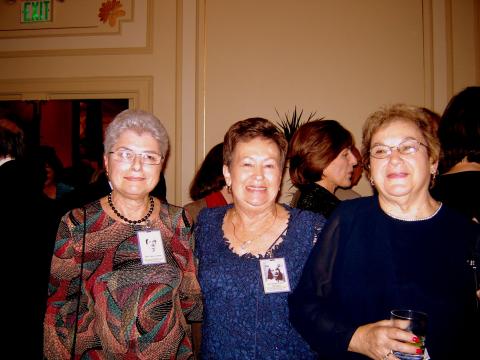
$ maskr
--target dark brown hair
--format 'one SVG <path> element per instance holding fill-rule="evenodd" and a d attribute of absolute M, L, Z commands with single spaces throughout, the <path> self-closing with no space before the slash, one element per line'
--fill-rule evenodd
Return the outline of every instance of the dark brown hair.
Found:
<path fill-rule="evenodd" d="M 442 152 L 440 162 L 440 173 L 446 172 L 459 162 L 464 158 L 471 162 L 480 162 L 480 87 L 474 86 L 465 88 L 465 89 L 452 97 L 441 118 L 438 133 L 441 144 Z"/>
<path fill-rule="evenodd" d="M 270 121 L 266 119 L 256 117 L 258 118 L 250 118 L 234 123 L 229 129 L 225 135 L 224 139 L 223 158 L 223 164 L 229 167 L 231 162 L 233 153 L 237 144 L 240 142 L 246 142 L 255 138 L 261 138 L 273 141 L 277 146 L 280 152 L 281 161 L 280 165 L 283 170 L 288 144 L 283 133 Z"/>
<path fill-rule="evenodd" d="M 343 149 L 352 147 L 354 143 L 351 133 L 347 130 L 338 122 L 334 120 L 315 120 L 301 125 L 290 140 L 288 156 L 290 162 L 289 169 L 292 184 L 296 186 L 304 185 L 319 181 L 322 177 L 324 169 L 336 158 Z"/>
<path fill-rule="evenodd" d="M 6 117 L 0 117 L 0 157 L 10 156 L 14 158 L 20 158 L 24 156 L 25 148 L 24 138 L 24 134 L 20 127 L 13 121 Z"/>
<path fill-rule="evenodd" d="M 190 187 L 190 196 L 192 200 L 198 200 L 214 192 L 219 191 L 225 186 L 225 181 L 222 170 L 223 160 L 223 143 L 219 143 L 212 148 L 207 154 L 200 167 L 196 173 Z"/>

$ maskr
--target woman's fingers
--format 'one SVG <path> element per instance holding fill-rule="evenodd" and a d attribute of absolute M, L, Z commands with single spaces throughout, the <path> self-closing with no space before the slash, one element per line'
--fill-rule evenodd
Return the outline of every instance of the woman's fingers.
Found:
<path fill-rule="evenodd" d="M 386 355 L 390 352 L 393 343 L 387 333 L 392 329 L 390 320 L 383 320 L 378 322 L 364 325 L 357 328 L 350 342 L 349 349 L 351 351 L 360 353 L 374 359 L 384 359 Z"/>
<path fill-rule="evenodd" d="M 417 336 L 403 329 L 408 327 L 408 321 L 403 323 L 391 320 L 383 320 L 378 322 L 364 325 L 358 328 L 352 337 L 349 347 L 349 351 L 357 352 L 368 356 L 374 359 L 384 360 L 385 359 L 394 360 L 397 358 L 390 352 L 397 351 L 413 354 L 421 353 L 420 347 L 415 345 L 420 341 Z M 396 327 L 397 326 L 402 326 L 402 328 Z"/>

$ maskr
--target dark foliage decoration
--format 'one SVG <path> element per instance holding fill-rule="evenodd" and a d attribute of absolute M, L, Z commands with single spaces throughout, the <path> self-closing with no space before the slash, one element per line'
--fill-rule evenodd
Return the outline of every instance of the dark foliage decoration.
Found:
<path fill-rule="evenodd" d="M 312 120 L 318 120 L 315 118 L 316 112 L 311 112 L 306 120 L 302 119 L 303 114 L 303 110 L 297 111 L 296 105 L 290 117 L 290 113 L 285 113 L 283 117 L 279 114 L 278 110 L 276 108 L 275 110 L 280 120 L 280 121 L 277 125 L 278 129 L 283 132 L 287 140 L 289 143 L 291 139 L 296 130 L 303 124 L 308 122 Z"/>

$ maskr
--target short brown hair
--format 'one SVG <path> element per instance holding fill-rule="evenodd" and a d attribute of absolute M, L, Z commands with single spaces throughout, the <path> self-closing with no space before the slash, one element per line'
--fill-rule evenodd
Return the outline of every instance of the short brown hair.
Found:
<path fill-rule="evenodd" d="M 433 124 L 430 118 L 421 108 L 404 104 L 395 104 L 380 109 L 369 116 L 363 126 L 362 145 L 362 155 L 364 163 L 364 168 L 369 178 L 370 176 L 370 153 L 371 142 L 374 135 L 379 129 L 393 122 L 398 120 L 410 122 L 417 126 L 425 140 L 429 157 L 433 163 L 439 160 L 440 144 Z"/>
<path fill-rule="evenodd" d="M 225 135 L 224 139 L 223 156 L 223 165 L 230 166 L 233 152 L 237 144 L 242 141 L 245 142 L 257 138 L 261 138 L 272 141 L 277 145 L 280 152 L 281 160 L 280 166 L 283 170 L 288 144 L 288 143 L 283 133 L 269 120 L 257 117 L 255 118 L 250 118 L 236 122 L 229 129 Z"/>
<path fill-rule="evenodd" d="M 289 169 L 292 185 L 298 186 L 316 182 L 320 180 L 326 167 L 336 158 L 343 149 L 352 147 L 354 143 L 351 133 L 347 130 L 338 122 L 334 120 L 322 120 L 308 122 L 299 127 L 293 136 L 290 142 L 288 156 L 290 162 Z"/>

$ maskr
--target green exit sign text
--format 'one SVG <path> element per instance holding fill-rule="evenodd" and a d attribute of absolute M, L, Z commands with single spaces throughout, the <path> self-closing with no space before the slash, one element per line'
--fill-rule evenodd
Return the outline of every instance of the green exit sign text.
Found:
<path fill-rule="evenodd" d="M 52 20 L 52 11 L 51 4 L 52 4 L 50 0 L 45 0 L 41 1 L 26 1 L 22 2 L 21 9 L 21 23 L 43 22 L 47 22 Z"/>

